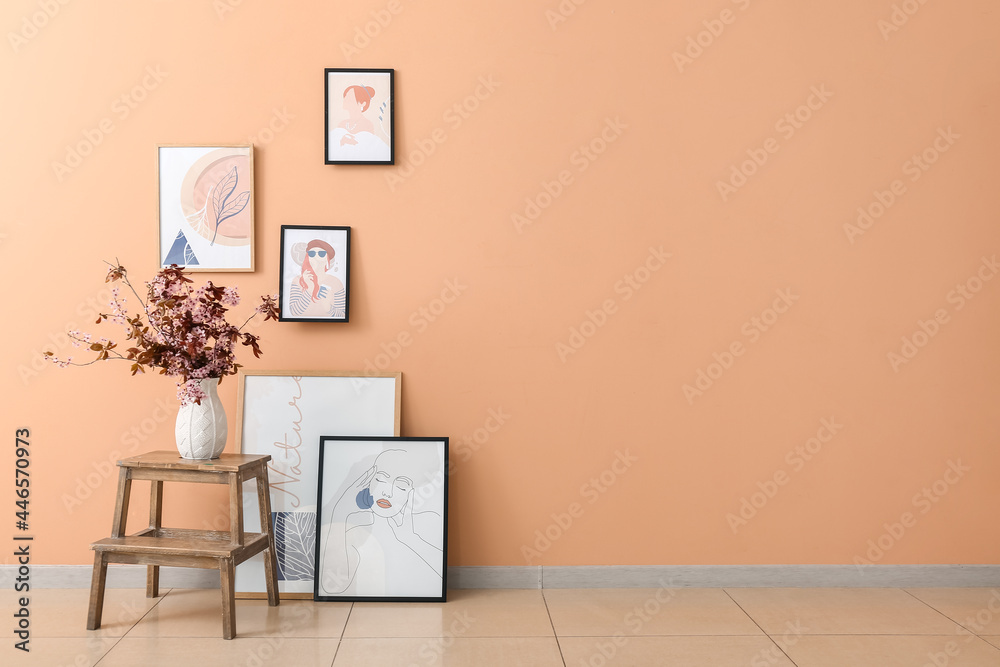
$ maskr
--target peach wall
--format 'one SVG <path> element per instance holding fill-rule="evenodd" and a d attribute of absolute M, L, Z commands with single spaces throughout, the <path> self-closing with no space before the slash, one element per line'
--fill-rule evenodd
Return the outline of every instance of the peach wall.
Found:
<path fill-rule="evenodd" d="M 117 456 L 173 446 L 174 383 L 157 375 L 130 379 L 124 364 L 59 370 L 38 360 L 46 347 L 65 352 L 63 331 L 86 322 L 106 298 L 102 260 L 118 258 L 137 276 L 150 276 L 156 267 L 156 143 L 256 143 L 256 273 L 211 275 L 249 297 L 276 291 L 280 224 L 350 225 L 354 231 L 350 325 L 268 323 L 259 328 L 265 356 L 240 360 L 255 369 L 364 369 L 404 331 L 414 339 L 387 367 L 403 372 L 403 434 L 452 437 L 451 565 L 852 563 L 881 540 L 880 563 L 991 563 L 1000 547 L 992 519 L 998 499 L 997 354 L 1000 232 L 996 226 L 1000 92 L 1000 21 L 995 2 L 783 1 L 443 3 L 424 0 L 283 3 L 8 0 L 1 11 L 4 30 L 0 257 L 8 297 L 3 340 L 3 420 L 9 443 L 20 426 L 32 430 L 32 520 L 38 563 L 89 563 L 88 543 L 108 534 L 115 489 L 108 474 Z M 396 167 L 323 165 L 323 67 L 395 67 L 398 105 Z M 219 488 L 167 493 L 167 522 L 198 527 L 226 515 Z M 461 295 L 430 323 L 422 318 L 450 280 L 462 285 Z M 101 140 L 68 174 L 53 167 L 90 135 Z M 388 25 L 344 55 L 376 13 Z M 878 197 L 891 206 L 856 230 L 859 206 L 879 212 Z M 231 419 L 236 413 L 235 381 L 220 388 Z M 144 484 L 139 485 L 132 526 L 142 521 Z M 927 151 L 926 171 L 912 160 Z M 904 351 L 903 336 L 923 345 Z"/>

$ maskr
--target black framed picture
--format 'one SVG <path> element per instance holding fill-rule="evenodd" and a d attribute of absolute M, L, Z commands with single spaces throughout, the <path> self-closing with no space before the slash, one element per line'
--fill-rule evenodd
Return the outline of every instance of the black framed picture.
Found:
<path fill-rule="evenodd" d="M 394 69 L 358 69 L 326 68 L 325 76 L 325 164 L 394 164 Z"/>
<path fill-rule="evenodd" d="M 282 225 L 281 232 L 279 303 L 279 321 L 312 322 L 349 322 L 350 227 L 332 226 L 308 226 Z"/>
<path fill-rule="evenodd" d="M 447 561 L 448 438 L 322 436 L 320 440 L 314 599 L 320 601 L 444 602 L 446 597 Z"/>

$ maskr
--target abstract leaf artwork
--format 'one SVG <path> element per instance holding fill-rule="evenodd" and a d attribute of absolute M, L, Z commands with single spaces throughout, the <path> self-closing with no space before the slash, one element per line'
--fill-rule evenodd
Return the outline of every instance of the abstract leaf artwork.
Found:
<path fill-rule="evenodd" d="M 192 271 L 253 271 L 253 156 L 252 145 L 242 146 L 158 146 L 158 174 L 160 257 L 160 266 L 176 264 Z"/>
<path fill-rule="evenodd" d="M 249 201 L 250 191 L 241 192 L 235 199 L 230 200 L 238 182 L 238 169 L 234 166 L 230 172 L 215 186 L 212 199 L 214 212 L 214 220 L 212 241 L 213 245 L 218 237 L 218 233 L 221 223 L 243 211 Z"/>
<path fill-rule="evenodd" d="M 311 511 L 272 512 L 278 574 L 277 578 L 281 581 L 312 581 L 314 574 L 314 567 L 316 527 L 316 513 Z"/>

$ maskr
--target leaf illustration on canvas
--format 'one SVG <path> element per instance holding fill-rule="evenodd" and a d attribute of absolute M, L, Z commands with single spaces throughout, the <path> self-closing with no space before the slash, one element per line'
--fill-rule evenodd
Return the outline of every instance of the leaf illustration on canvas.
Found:
<path fill-rule="evenodd" d="M 238 214 L 245 208 L 249 201 L 250 195 L 249 191 L 242 192 L 233 199 L 230 199 L 237 186 L 239 178 L 237 168 L 233 167 L 227 175 L 216 185 L 212 194 L 212 199 L 215 216 L 215 228 L 211 244 L 215 242 L 220 224 L 225 220 Z"/>
<path fill-rule="evenodd" d="M 314 575 L 314 564 L 316 532 L 316 512 L 294 511 L 292 512 L 274 512 L 273 516 L 276 558 L 279 572 L 278 580 L 295 581 L 311 580 Z"/>

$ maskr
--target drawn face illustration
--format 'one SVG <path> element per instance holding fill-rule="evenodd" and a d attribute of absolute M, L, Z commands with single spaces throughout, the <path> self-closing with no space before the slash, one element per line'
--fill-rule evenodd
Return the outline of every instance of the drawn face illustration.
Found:
<path fill-rule="evenodd" d="M 369 489 L 373 503 L 370 509 L 378 516 L 385 517 L 392 517 L 401 512 L 405 504 L 409 492 L 413 487 L 413 480 L 404 474 L 402 452 L 388 451 L 379 456 L 376 462 L 376 473 L 369 485 Z"/>
<path fill-rule="evenodd" d="M 352 88 L 347 90 L 343 100 L 343 108 L 348 111 L 351 116 L 356 116 L 361 114 L 362 110 L 362 104 L 357 99 L 356 95 L 357 91 Z"/>
<path fill-rule="evenodd" d="M 325 273 L 329 267 L 329 261 L 328 252 L 322 248 L 312 247 L 307 252 L 307 260 L 315 273 L 320 274 Z"/>

